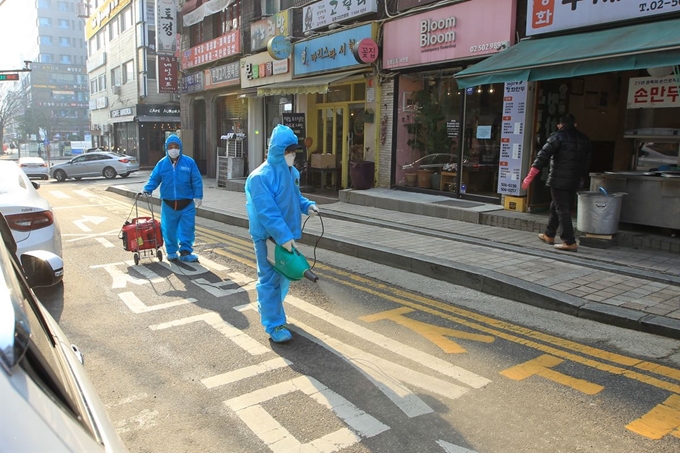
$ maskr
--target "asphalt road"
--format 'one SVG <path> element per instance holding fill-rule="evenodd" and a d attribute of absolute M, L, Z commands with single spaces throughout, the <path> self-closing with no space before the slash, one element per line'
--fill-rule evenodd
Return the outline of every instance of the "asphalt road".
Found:
<path fill-rule="evenodd" d="M 171 265 L 146 255 L 136 267 L 131 252 L 124 251 L 118 234 L 125 219 L 136 216 L 131 200 L 105 192 L 110 180 L 91 180 L 42 183 L 40 193 L 54 205 L 64 241 L 65 275 L 63 290 L 40 291 L 39 295 L 74 343 L 84 352 L 86 367 L 126 445 L 133 452 L 281 452 L 285 451 L 402 452 L 617 452 L 630 451 L 677 452 L 680 448 L 680 345 L 678 341 L 604 325 L 485 295 L 471 290 L 320 249 L 316 251 L 318 283 L 293 282 L 286 307 L 295 340 L 285 345 L 272 344 L 261 328 L 256 309 L 254 256 L 246 230 L 199 218 L 196 249 L 201 259 L 200 265 Z M 316 253 L 311 245 L 300 246 L 311 261 Z"/>

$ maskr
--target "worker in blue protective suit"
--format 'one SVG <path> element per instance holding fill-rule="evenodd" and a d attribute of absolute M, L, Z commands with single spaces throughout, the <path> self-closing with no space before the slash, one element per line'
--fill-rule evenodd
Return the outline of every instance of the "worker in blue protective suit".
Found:
<path fill-rule="evenodd" d="M 280 343 L 288 341 L 293 337 L 286 327 L 286 317 L 283 306 L 283 301 L 288 291 L 290 280 L 276 272 L 267 259 L 266 240 L 270 238 L 290 252 L 296 245 L 295 240 L 301 238 L 301 214 L 316 215 L 319 211 L 315 203 L 302 196 L 299 189 L 300 174 L 293 165 L 297 150 L 302 148 L 299 144 L 297 137 L 289 127 L 277 124 L 272 133 L 266 161 L 251 173 L 247 179 L 245 187 L 247 212 L 249 219 L 249 229 L 254 245 L 257 264 L 258 282 L 256 286 L 259 312 L 263 326 L 274 342 Z"/>
<path fill-rule="evenodd" d="M 193 252 L 193 245 L 195 237 L 195 225 L 196 209 L 202 204 L 203 192 L 203 181 L 199 170 L 194 160 L 190 157 L 182 154 L 182 143 L 178 135 L 170 135 L 165 142 L 166 155 L 157 163 L 143 189 L 143 194 L 150 195 L 160 184 L 161 212 L 161 228 L 167 254 L 167 260 L 172 261 L 197 262 L 198 258 Z"/>

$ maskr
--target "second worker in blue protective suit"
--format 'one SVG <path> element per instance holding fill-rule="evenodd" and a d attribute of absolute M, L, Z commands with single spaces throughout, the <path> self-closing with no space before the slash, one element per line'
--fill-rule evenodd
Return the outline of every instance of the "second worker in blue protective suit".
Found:
<path fill-rule="evenodd" d="M 170 135 L 165 142 L 166 155 L 157 163 L 143 189 L 143 193 L 150 194 L 160 185 L 161 211 L 161 229 L 169 261 L 178 260 L 188 262 L 195 262 L 199 259 L 193 252 L 193 245 L 195 237 L 195 226 L 196 208 L 201 205 L 203 196 L 203 184 L 200 172 L 194 160 L 190 157 L 182 154 L 182 143 L 178 135 Z"/>
<path fill-rule="evenodd" d="M 249 229 L 255 248 L 258 278 L 257 288 L 258 307 L 263 326 L 274 342 L 280 343 L 290 340 L 292 336 L 289 330 L 285 328 L 286 320 L 283 303 L 291 281 L 275 271 L 267 259 L 266 240 L 270 237 L 278 244 L 290 251 L 295 244 L 295 240 L 301 238 L 301 214 L 315 215 L 319 212 L 315 203 L 302 196 L 299 189 L 300 174 L 293 164 L 296 152 L 301 147 L 295 134 L 288 126 L 278 125 L 273 129 L 266 161 L 248 176 L 245 187 L 247 209 L 249 220 Z"/>

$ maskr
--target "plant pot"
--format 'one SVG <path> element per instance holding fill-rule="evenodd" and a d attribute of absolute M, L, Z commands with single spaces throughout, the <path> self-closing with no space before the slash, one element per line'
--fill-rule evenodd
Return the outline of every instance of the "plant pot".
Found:
<path fill-rule="evenodd" d="M 428 188 L 428 189 L 432 187 L 432 175 L 433 171 L 428 169 L 419 169 L 417 172 L 417 184 L 419 188 Z"/>
<path fill-rule="evenodd" d="M 417 183 L 417 173 L 406 173 L 405 175 L 406 181 L 406 185 L 411 187 L 415 187 Z"/>
<path fill-rule="evenodd" d="M 362 161 L 360 162 L 350 162 L 350 166 L 349 171 L 350 171 L 351 187 L 353 189 L 362 190 L 369 189 L 373 186 L 375 167 L 375 163 L 371 161 Z"/>

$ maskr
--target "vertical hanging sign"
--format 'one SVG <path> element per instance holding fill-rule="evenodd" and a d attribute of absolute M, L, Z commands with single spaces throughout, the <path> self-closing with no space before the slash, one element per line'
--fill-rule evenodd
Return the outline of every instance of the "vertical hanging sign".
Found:
<path fill-rule="evenodd" d="M 511 195 L 519 195 L 521 187 L 521 177 L 523 148 L 526 114 L 527 82 L 509 82 L 505 84 L 504 91 L 499 168 L 498 186 L 497 193 Z"/>
<path fill-rule="evenodd" d="M 158 89 L 158 93 L 178 93 L 178 65 L 177 58 L 173 56 L 163 55 L 157 55 L 157 69 Z"/>
<path fill-rule="evenodd" d="M 175 55 L 177 48 L 176 42 L 177 26 L 177 0 L 156 0 L 156 54 Z"/>

